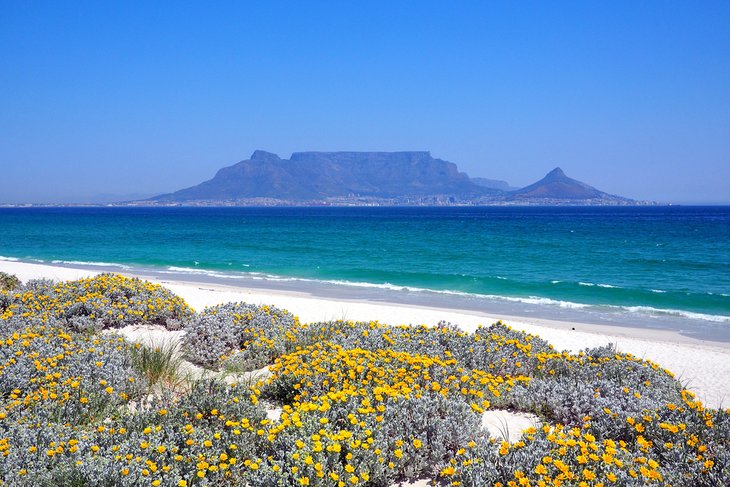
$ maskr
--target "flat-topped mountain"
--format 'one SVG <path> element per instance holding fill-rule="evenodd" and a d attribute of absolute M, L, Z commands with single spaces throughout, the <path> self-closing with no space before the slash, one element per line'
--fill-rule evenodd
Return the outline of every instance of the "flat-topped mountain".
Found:
<path fill-rule="evenodd" d="M 517 190 L 504 181 L 482 178 L 472 178 L 460 171 L 454 163 L 434 158 L 427 152 L 294 152 L 288 160 L 266 151 L 256 150 L 250 158 L 219 170 L 212 179 L 191 187 L 149 199 L 147 204 L 240 205 L 295 205 L 308 204 L 375 205 L 514 204 L 545 205 L 562 204 L 629 204 L 637 202 L 602 192 L 591 186 L 566 176 L 560 168 L 556 168 L 538 182 Z"/>
<path fill-rule="evenodd" d="M 418 197 L 437 195 L 449 195 L 461 197 L 473 197 L 498 193 L 499 191 L 475 184 L 465 173 L 459 172 L 456 165 L 450 162 L 433 158 L 429 152 L 294 152 L 288 160 L 268 152 L 256 150 L 249 159 L 219 170 L 213 178 L 198 185 L 152 199 L 158 201 L 177 202 L 195 200 L 233 200 L 259 198 L 268 198 L 292 201 L 303 201 L 337 197 L 360 196 L 381 198 Z"/>
<path fill-rule="evenodd" d="M 516 191 L 510 192 L 510 199 L 527 200 L 533 199 L 552 200 L 617 200 L 630 201 L 628 199 L 603 192 L 587 184 L 569 177 L 558 167 L 551 171 L 542 179 L 530 185 Z"/>

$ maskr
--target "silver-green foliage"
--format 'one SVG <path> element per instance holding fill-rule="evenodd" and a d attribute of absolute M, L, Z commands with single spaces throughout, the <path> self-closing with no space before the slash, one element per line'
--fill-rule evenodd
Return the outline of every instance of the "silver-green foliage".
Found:
<path fill-rule="evenodd" d="M 230 303 L 207 308 L 192 320 L 186 327 L 185 343 L 189 359 L 193 362 L 211 368 L 219 368 L 223 359 L 235 360 L 234 368 L 254 370 L 270 363 L 276 358 L 287 351 L 285 335 L 297 322 L 296 318 L 287 311 L 269 306 L 260 306 L 244 303 Z"/>

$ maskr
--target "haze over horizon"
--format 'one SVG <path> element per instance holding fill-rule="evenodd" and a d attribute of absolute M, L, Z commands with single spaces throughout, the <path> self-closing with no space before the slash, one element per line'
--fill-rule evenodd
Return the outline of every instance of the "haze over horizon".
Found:
<path fill-rule="evenodd" d="M 300 151 L 430 151 L 434 157 L 453 162 L 470 176 L 505 180 L 518 188 L 534 182 L 558 165 L 570 176 L 606 192 L 637 199 L 681 203 L 730 203 L 730 2 L 710 1 L 701 3 L 669 2 L 449 4 L 435 2 L 346 4 L 269 2 L 254 5 L 238 3 L 80 3 L 66 5 L 49 2 L 6 3 L 0 16 L 0 52 L 5 68 L 0 76 L 0 204 L 82 202 L 101 195 L 144 197 L 173 191 L 210 179 L 218 169 L 248 158 L 258 148 L 286 157 Z"/>

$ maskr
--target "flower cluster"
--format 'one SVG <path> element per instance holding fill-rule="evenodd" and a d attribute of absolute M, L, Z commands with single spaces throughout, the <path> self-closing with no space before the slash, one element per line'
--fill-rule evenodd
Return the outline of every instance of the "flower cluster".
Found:
<path fill-rule="evenodd" d="M 603 346 L 576 354 L 557 351 L 545 341 L 497 323 L 468 334 L 452 326 L 390 326 L 376 322 L 335 321 L 304 324 L 286 310 L 242 303 L 220 305 L 195 314 L 182 300 L 156 285 L 112 275 L 55 285 L 38 281 L 0 295 L 0 484 L 170 486 L 241 485 L 258 486 L 388 486 L 400 481 L 427 478 L 436 483 L 467 486 L 713 486 L 730 484 L 730 410 L 707 409 L 667 371 L 653 363 Z M 233 385 L 214 379 L 196 379 L 177 389 L 151 388 L 151 376 L 141 372 L 136 348 L 115 334 L 98 332 L 139 323 L 161 324 L 170 328 L 185 327 L 189 357 L 210 369 L 231 368 L 250 370 L 268 365 L 269 375 Z M 536 413 L 543 423 L 525 431 L 517 442 L 498 441 L 481 427 L 482 416 L 497 408 Z"/>
<path fill-rule="evenodd" d="M 176 329 L 193 316 L 193 312 L 182 299 L 161 286 L 134 278 L 129 278 L 113 274 L 102 274 L 96 277 L 60 283 L 54 285 L 49 281 L 31 282 L 14 294 L 6 293 L 0 300 L 0 312 L 6 318 L 15 315 L 25 318 L 33 317 L 43 322 L 53 319 L 71 331 L 82 331 L 93 332 L 111 328 L 122 328 L 128 325 L 140 323 L 162 325 L 169 329 Z"/>

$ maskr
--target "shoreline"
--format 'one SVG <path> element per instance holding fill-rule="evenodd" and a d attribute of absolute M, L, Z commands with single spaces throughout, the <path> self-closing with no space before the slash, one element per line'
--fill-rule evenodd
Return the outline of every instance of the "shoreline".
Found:
<path fill-rule="evenodd" d="M 443 319 L 471 333 L 479 324 L 487 326 L 499 320 L 514 328 L 544 338 L 557 349 L 575 352 L 585 349 L 614 343 L 618 351 L 651 360 L 668 369 L 688 388 L 697 394 L 698 399 L 711 407 L 719 407 L 730 402 L 730 343 L 702 340 L 668 330 L 605 325 L 556 320 L 541 317 L 529 318 L 497 314 L 475 310 L 399 303 L 395 301 L 344 298 L 335 296 L 324 297 L 300 290 L 299 291 L 240 286 L 187 279 L 181 280 L 124 271 L 114 271 L 129 277 L 138 277 L 164 286 L 185 299 L 197 312 L 207 306 L 234 301 L 244 301 L 256 304 L 269 304 L 288 310 L 305 322 L 345 319 L 359 321 L 378 321 L 392 325 L 404 324 L 433 326 Z M 108 270 L 48 265 L 6 260 L 0 260 L 0 271 L 16 275 L 24 282 L 29 279 L 46 278 L 57 280 L 70 280 L 97 275 Z"/>
<path fill-rule="evenodd" d="M 671 333 L 671 341 L 684 341 L 678 335 L 689 338 L 688 343 L 715 343 L 721 346 L 730 346 L 730 314 L 706 314 L 690 310 L 657 308 L 644 305 L 625 305 L 575 302 L 559 297 L 519 296 L 482 294 L 444 289 L 434 289 L 411 286 L 332 279 L 320 279 L 243 271 L 238 271 L 167 265 L 157 267 L 109 262 L 64 261 L 58 260 L 49 261 L 0 256 L 0 262 L 6 261 L 68 269 L 84 270 L 96 273 L 107 272 L 144 277 L 153 281 L 187 282 L 213 286 L 249 289 L 269 293 L 293 293 L 326 300 L 360 301 L 392 303 L 400 306 L 452 309 L 488 316 L 508 317 L 518 321 L 544 320 L 561 323 L 580 323 L 611 334 L 633 334 L 628 329 L 648 329 L 656 334 Z M 607 285 L 578 283 L 585 286 L 613 287 Z"/>

